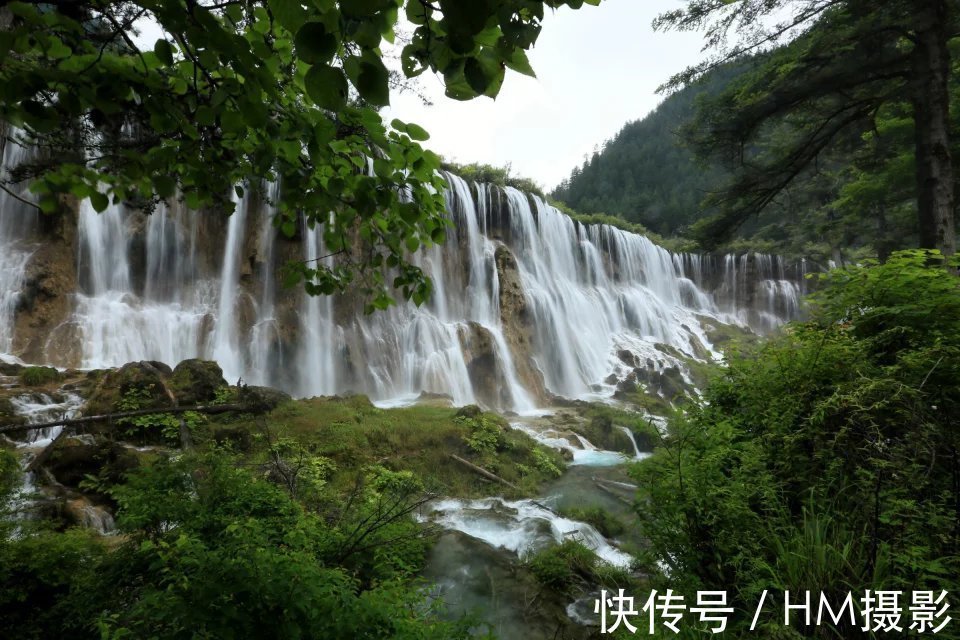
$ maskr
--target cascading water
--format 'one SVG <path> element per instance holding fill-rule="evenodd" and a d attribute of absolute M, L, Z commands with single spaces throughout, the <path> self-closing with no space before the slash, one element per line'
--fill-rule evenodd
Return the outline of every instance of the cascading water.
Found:
<path fill-rule="evenodd" d="M 61 434 L 63 427 L 58 426 L 49 428 L 24 431 L 12 440 L 21 454 L 21 465 L 25 470 L 19 487 L 15 489 L 11 497 L 11 511 L 15 519 L 23 520 L 28 518 L 36 501 L 37 484 L 33 472 L 27 470 L 36 453 L 49 445 Z M 12 397 L 9 402 L 16 414 L 24 417 L 28 424 L 35 424 L 47 422 L 62 418 L 68 419 L 74 417 L 84 402 L 78 394 L 65 392 L 56 397 L 44 393 L 28 394 Z"/>
<path fill-rule="evenodd" d="M 30 195 L 24 185 L 12 184 L 0 191 L 0 355 L 13 353 L 14 323 L 15 315 L 23 290 L 27 266 L 37 239 L 33 237 L 36 230 L 38 213 L 35 207 L 29 206 Z M 2 164 L 0 168 L 0 179 L 5 183 L 11 182 L 8 172 L 22 163 L 29 157 L 28 151 L 16 143 L 13 132 L 4 131 L 5 135 L 2 142 Z"/>
<path fill-rule="evenodd" d="M 800 287 L 779 259 L 761 256 L 728 257 L 721 267 L 714 258 L 671 254 L 643 237 L 608 226 L 579 224 L 539 199 L 513 189 L 469 184 L 448 174 L 447 206 L 453 222 L 445 244 L 424 249 L 413 257 L 434 282 L 434 297 L 419 309 L 408 302 L 368 317 L 359 313 L 357 300 L 313 297 L 279 288 L 279 266 L 289 259 L 315 260 L 324 256 L 322 226 L 303 228 L 293 241 L 281 237 L 272 223 L 275 186 L 265 186 L 266 197 L 244 196 L 226 224 L 173 203 L 148 215 L 113 205 L 99 215 L 84 203 L 79 210 L 76 246 L 79 289 L 73 297 L 73 310 L 64 323 L 76 337 L 76 353 L 48 352 L 45 359 L 61 366 L 106 367 L 144 359 L 174 364 L 191 356 L 218 360 L 228 379 L 276 386 L 301 396 L 359 391 L 382 403 L 413 400 L 423 392 L 449 395 L 456 404 L 478 403 L 525 413 L 548 401 L 544 392 L 575 398 L 612 393 L 604 378 L 623 368 L 617 354 L 627 350 L 639 359 L 666 360 L 662 344 L 693 358 L 711 350 L 700 319 L 751 325 L 763 332 L 798 313 Z M 15 247 L 0 258 L 17 263 L 0 270 L 4 285 L 0 307 L 0 351 L 14 351 L 13 318 L 31 247 L 16 218 L 18 207 L 0 200 L 0 245 Z M 7 144 L 4 164 L 17 163 L 18 157 Z"/>
<path fill-rule="evenodd" d="M 431 502 L 425 512 L 419 515 L 420 520 L 434 522 L 446 528 L 459 531 L 495 547 L 503 548 L 520 556 L 532 553 L 545 547 L 569 539 L 577 540 L 592 550 L 599 558 L 612 565 L 623 567 L 630 566 L 632 558 L 612 545 L 594 528 L 590 525 L 557 515 L 532 500 L 509 501 L 498 498 L 487 498 L 476 500 L 464 500 L 448 499 Z"/>
<path fill-rule="evenodd" d="M 331 395 L 336 392 L 336 382 L 337 366 L 335 357 L 339 350 L 339 345 L 334 341 L 335 329 L 332 300 L 328 297 L 310 296 L 303 292 L 304 299 L 301 309 L 300 324 L 303 347 L 299 353 L 300 386 L 298 390 L 300 395 L 307 396 Z M 328 267 L 332 265 L 332 258 L 327 256 L 324 246 L 321 226 L 306 227 L 302 229 L 304 258 L 312 268 L 319 262 Z"/>

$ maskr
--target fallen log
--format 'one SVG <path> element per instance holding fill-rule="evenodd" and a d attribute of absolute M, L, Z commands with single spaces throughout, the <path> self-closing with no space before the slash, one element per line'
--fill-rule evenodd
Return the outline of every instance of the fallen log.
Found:
<path fill-rule="evenodd" d="M 449 454 L 451 458 L 465 466 L 484 478 L 490 480 L 500 483 L 517 491 L 521 491 L 519 487 L 512 483 L 454 454 Z M 536 500 L 531 499 L 530 502 L 555 515 L 559 515 L 554 509 Z"/>
<path fill-rule="evenodd" d="M 246 404 L 226 404 L 224 405 L 213 405 L 185 407 L 174 407 L 136 410 L 76 418 L 56 420 L 42 423 L 6 425 L 0 427 L 0 434 L 5 433 L 51 428 L 56 426 L 71 427 L 83 426 L 93 423 L 147 415 L 162 414 L 180 414 L 188 412 L 193 412 L 209 414 L 214 414 L 249 410 Z"/>
<path fill-rule="evenodd" d="M 514 484 L 468 461 L 454 454 L 450 454 L 450 457 L 486 479 L 501 483 L 511 488 L 519 491 L 519 488 Z"/>

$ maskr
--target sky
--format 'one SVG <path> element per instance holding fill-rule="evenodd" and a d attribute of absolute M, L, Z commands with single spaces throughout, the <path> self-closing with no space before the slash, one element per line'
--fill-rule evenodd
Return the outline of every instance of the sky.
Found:
<path fill-rule="evenodd" d="M 478 162 L 501 166 L 510 164 L 514 175 L 531 178 L 549 191 L 563 179 L 596 147 L 614 136 L 628 122 L 642 118 L 664 99 L 655 90 L 669 77 L 703 58 L 701 33 L 655 32 L 650 24 L 658 14 L 686 4 L 681 0 L 604 0 L 599 7 L 585 5 L 579 10 L 564 8 L 545 16 L 540 37 L 528 57 L 538 77 L 534 79 L 509 71 L 497 100 L 481 97 L 465 103 L 444 97 L 441 77 L 422 75 L 421 89 L 434 104 L 426 107 L 414 94 L 393 95 L 387 119 L 394 117 L 422 125 L 432 136 L 426 145 L 447 159 L 463 163 Z"/>

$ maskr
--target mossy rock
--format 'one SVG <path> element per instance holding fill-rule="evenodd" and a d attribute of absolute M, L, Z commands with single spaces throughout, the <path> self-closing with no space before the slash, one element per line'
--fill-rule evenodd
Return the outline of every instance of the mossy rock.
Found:
<path fill-rule="evenodd" d="M 170 379 L 170 386 L 178 401 L 181 406 L 204 404 L 214 401 L 220 388 L 226 386 L 222 370 L 216 362 L 197 359 L 189 359 L 180 362 L 172 372 Z"/>
<path fill-rule="evenodd" d="M 25 367 L 22 365 L 14 363 L 10 363 L 0 360 L 0 375 L 7 376 L 18 376 Z"/>
<path fill-rule="evenodd" d="M 462 407 L 456 412 L 455 417 L 462 418 L 475 418 L 481 415 L 482 411 L 479 406 L 475 405 L 467 405 Z"/>
<path fill-rule="evenodd" d="M 239 400 L 244 406 L 244 410 L 254 413 L 267 413 L 274 410 L 281 405 L 292 400 L 290 395 L 282 391 L 268 387 L 252 386 L 243 387 Z M 366 396 L 362 396 L 368 406 L 372 406 Z"/>
<path fill-rule="evenodd" d="M 0 398 L 0 425 L 5 425 L 24 424 L 27 420 L 22 416 L 17 414 L 12 404 L 8 398 Z"/>
<path fill-rule="evenodd" d="M 58 482 L 67 487 L 76 488 L 88 476 L 95 476 L 109 483 L 118 483 L 123 481 L 124 476 L 141 465 L 141 460 L 137 451 L 101 437 L 93 438 L 68 438 L 58 441 L 44 465 Z"/>
<path fill-rule="evenodd" d="M 149 362 L 134 362 L 125 365 L 119 369 L 110 371 L 103 376 L 85 406 L 84 411 L 85 415 L 97 415 L 122 411 L 171 407 L 173 403 L 167 392 L 167 384 L 162 372 Z"/>

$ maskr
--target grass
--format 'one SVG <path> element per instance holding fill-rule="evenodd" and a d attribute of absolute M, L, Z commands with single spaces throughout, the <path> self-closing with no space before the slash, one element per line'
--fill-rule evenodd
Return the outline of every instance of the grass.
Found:
<path fill-rule="evenodd" d="M 554 477 L 563 464 L 559 453 L 541 446 L 523 433 L 510 429 L 503 419 L 493 414 L 482 414 L 472 417 L 457 417 L 458 410 L 449 407 L 421 406 L 391 409 L 376 408 L 364 395 L 344 398 L 317 398 L 287 402 L 262 418 L 246 416 L 215 420 L 198 434 L 198 439 L 210 438 L 217 429 L 227 428 L 236 434 L 246 432 L 255 452 L 266 450 L 266 431 L 273 438 L 291 438 L 312 454 L 331 459 L 336 468 L 329 481 L 335 486 L 351 486 L 358 471 L 376 464 L 395 471 L 411 471 L 422 480 L 429 490 L 454 497 L 477 497 L 494 494 L 516 497 L 533 495 L 541 484 Z M 450 454 L 455 454 L 516 485 L 519 491 L 487 480 L 452 458 Z M 477 445 L 479 432 L 493 430 L 494 437 L 487 447 Z"/>
<path fill-rule="evenodd" d="M 43 386 L 61 380 L 61 375 L 57 369 L 50 367 L 31 366 L 25 368 L 20 372 L 19 377 L 21 385 L 31 387 Z"/>

